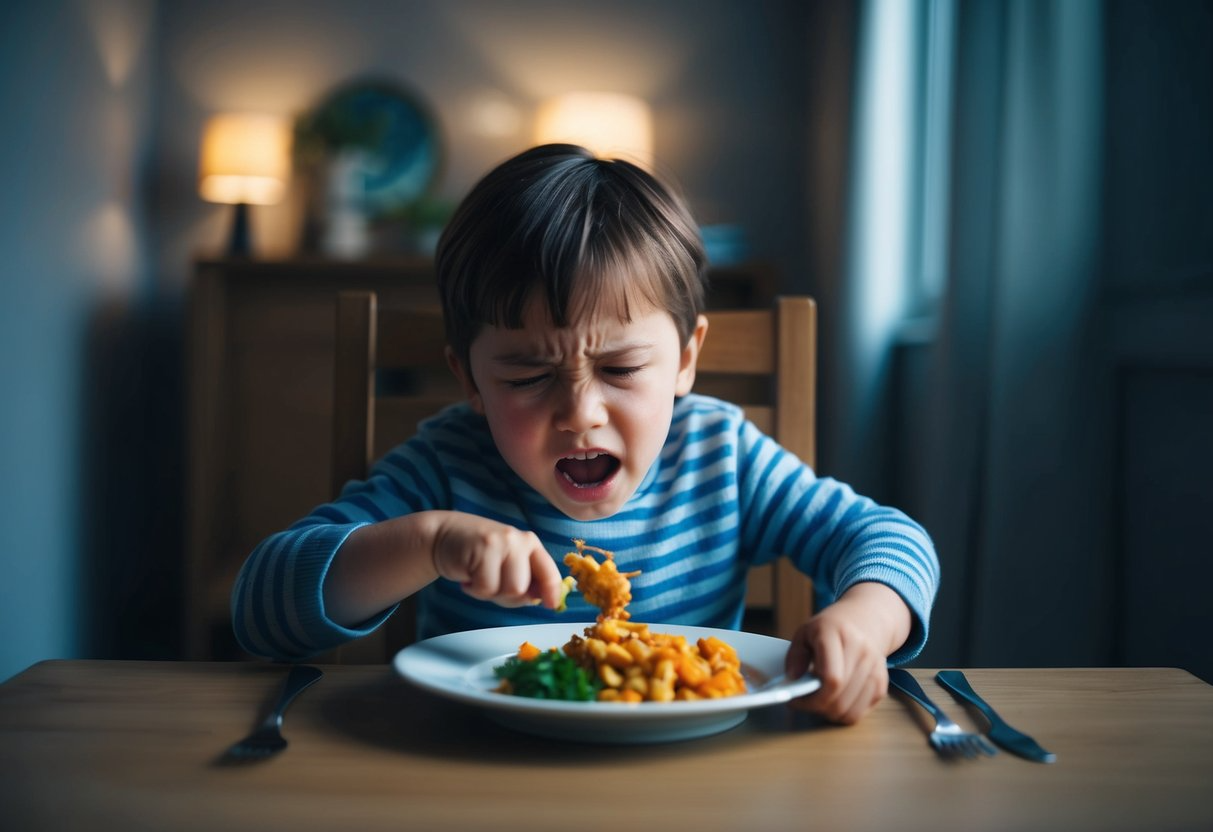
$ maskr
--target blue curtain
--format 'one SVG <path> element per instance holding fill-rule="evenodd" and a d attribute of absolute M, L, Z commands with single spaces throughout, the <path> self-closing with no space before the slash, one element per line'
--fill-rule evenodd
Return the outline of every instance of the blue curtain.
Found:
<path fill-rule="evenodd" d="M 933 354 L 924 520 L 937 542 L 945 575 L 927 660 L 942 663 L 1037 665 L 1106 663 L 1112 623 L 1108 605 L 1114 582 L 1106 530 L 1094 505 L 1108 498 L 1097 457 L 1111 445 L 1095 430 L 1091 410 L 1107 399 L 1106 380 L 1090 372 L 1096 307 L 1102 129 L 1101 4 L 1096 0 L 986 0 L 959 5 L 952 142 L 950 247 Z"/>

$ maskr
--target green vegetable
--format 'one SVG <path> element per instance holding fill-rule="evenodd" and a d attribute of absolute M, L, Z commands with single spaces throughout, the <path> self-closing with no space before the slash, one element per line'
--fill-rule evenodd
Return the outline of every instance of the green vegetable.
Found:
<path fill-rule="evenodd" d="M 577 701 L 593 701 L 602 684 L 574 660 L 560 651 L 553 648 L 530 660 L 521 660 L 515 656 L 507 660 L 505 664 L 494 669 L 495 677 L 509 682 L 511 695 L 542 699 Z"/>

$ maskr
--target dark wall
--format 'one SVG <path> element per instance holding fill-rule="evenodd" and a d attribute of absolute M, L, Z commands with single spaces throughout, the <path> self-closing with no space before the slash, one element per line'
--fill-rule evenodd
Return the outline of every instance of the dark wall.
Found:
<path fill-rule="evenodd" d="M 1107 73 L 1104 223 L 1101 252 L 1108 367 L 1114 389 L 1115 439 L 1111 525 L 1116 543 L 1114 567 L 1116 626 L 1110 661 L 1182 666 L 1213 682 L 1213 611 L 1207 588 L 1213 584 L 1213 546 L 1205 523 L 1213 510 L 1213 247 L 1213 2 L 1150 3 L 1143 0 L 1117 0 L 1108 4 L 1106 37 Z"/>

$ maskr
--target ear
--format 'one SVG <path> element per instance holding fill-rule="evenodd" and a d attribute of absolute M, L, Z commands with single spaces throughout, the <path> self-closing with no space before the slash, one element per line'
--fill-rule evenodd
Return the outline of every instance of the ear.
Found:
<path fill-rule="evenodd" d="M 698 357 L 706 336 L 708 328 L 708 321 L 705 315 L 699 315 L 695 327 L 681 353 L 679 371 L 677 376 L 675 394 L 681 396 L 688 394 L 693 387 Z"/>
<path fill-rule="evenodd" d="M 484 412 L 482 399 L 472 377 L 470 368 L 466 367 L 450 346 L 445 346 L 445 356 L 448 366 L 459 382 L 470 405 L 474 411 L 482 415 Z"/>

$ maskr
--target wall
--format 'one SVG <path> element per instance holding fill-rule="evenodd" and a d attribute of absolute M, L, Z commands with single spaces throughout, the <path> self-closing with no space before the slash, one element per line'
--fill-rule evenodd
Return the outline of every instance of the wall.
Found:
<path fill-rule="evenodd" d="M 272 2 L 185 0 L 164 4 L 162 33 L 163 71 L 155 138 L 161 151 L 157 211 L 163 222 L 159 271 L 178 289 L 187 281 L 192 258 L 222 249 L 228 211 L 200 201 L 193 186 L 198 140 L 204 117 L 223 109 L 298 114 L 311 107 L 335 85 L 360 76 L 389 77 L 410 88 L 431 106 L 446 145 L 446 164 L 437 188 L 440 195 L 457 200 L 494 163 L 531 144 L 532 119 L 541 98 L 572 89 L 602 89 L 639 95 L 654 107 L 657 163 L 684 186 L 701 221 L 743 225 L 757 255 L 773 261 L 790 281 L 803 280 L 804 97 L 807 83 L 803 4 L 783 0 L 744 5 L 726 0 L 620 0 L 594 4 L 537 0 L 503 3 L 486 0 L 382 2 L 375 0 Z M 260 252 L 273 256 L 289 253 L 297 242 L 301 211 L 297 199 L 253 212 Z"/>
<path fill-rule="evenodd" d="M 4 197 L 0 202 L 0 282 L 5 296 L 0 308 L 0 376 L 5 394 L 0 413 L 0 625 L 0 680 L 38 659 L 71 656 L 89 650 L 93 637 L 87 624 L 85 585 L 92 573 L 85 530 L 87 465 L 92 445 L 87 433 L 90 334 L 102 315 L 113 323 L 141 304 L 147 278 L 148 246 L 140 182 L 150 121 L 151 36 L 154 30 L 154 6 L 140 0 L 52 0 L 36 3 L 6 3 L 0 11 L 0 97 L 5 125 L 0 151 Z"/>
<path fill-rule="evenodd" d="M 1208 483 L 1213 461 L 1213 161 L 1213 3 L 1153 4 L 1138 0 L 1109 2 L 1105 40 L 1109 60 L 1102 266 L 1102 316 L 1098 332 L 1107 348 L 1103 370 L 1112 390 L 1108 405 L 1115 450 L 1109 461 L 1109 535 L 1115 542 L 1110 570 L 1116 611 L 1111 662 L 1181 666 L 1213 683 L 1213 610 L 1207 589 L 1213 581 L 1213 550 L 1206 523 L 1213 510 L 1213 490 Z"/>

